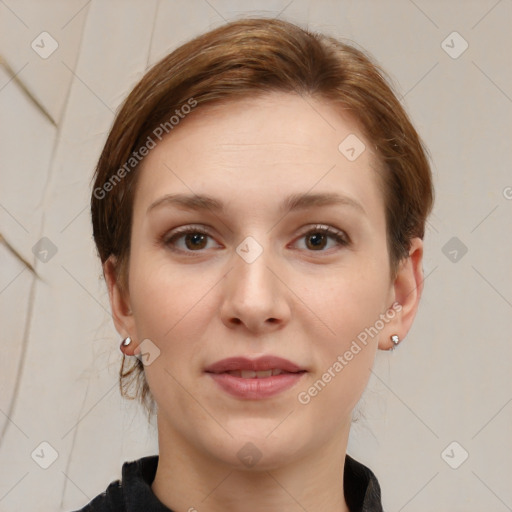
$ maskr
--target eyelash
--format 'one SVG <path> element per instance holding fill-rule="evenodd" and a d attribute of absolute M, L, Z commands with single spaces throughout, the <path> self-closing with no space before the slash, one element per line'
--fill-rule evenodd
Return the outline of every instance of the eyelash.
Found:
<path fill-rule="evenodd" d="M 166 233 L 161 239 L 163 245 L 170 248 L 172 251 L 184 253 L 204 252 L 204 249 L 200 249 L 195 251 L 178 249 L 172 246 L 176 241 L 183 236 L 189 234 L 202 234 L 211 237 L 207 230 L 206 230 L 201 226 L 186 226 L 181 228 L 177 228 L 169 237 Z M 325 235 L 335 240 L 338 245 L 344 247 L 350 245 L 350 239 L 344 232 L 334 229 L 328 226 L 317 225 L 302 234 L 298 239 L 301 239 L 310 235 L 320 233 Z M 326 252 L 325 250 L 313 251 L 311 249 L 310 253 L 319 252 Z"/>

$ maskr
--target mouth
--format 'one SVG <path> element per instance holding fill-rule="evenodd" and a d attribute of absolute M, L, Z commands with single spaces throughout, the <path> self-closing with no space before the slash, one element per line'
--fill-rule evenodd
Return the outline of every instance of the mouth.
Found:
<path fill-rule="evenodd" d="M 278 394 L 292 387 L 300 380 L 307 370 L 288 360 L 275 356 L 264 356 L 254 360 L 243 357 L 236 357 L 221 360 L 207 367 L 205 371 L 219 386 L 222 390 L 237 398 L 254 400 L 268 398 Z"/>

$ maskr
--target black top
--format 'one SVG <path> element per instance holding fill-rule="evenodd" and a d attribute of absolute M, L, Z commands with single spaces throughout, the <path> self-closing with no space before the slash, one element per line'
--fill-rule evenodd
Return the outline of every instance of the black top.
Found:
<path fill-rule="evenodd" d="M 122 482 L 118 480 L 112 482 L 106 490 L 77 512 L 173 512 L 169 508 L 162 504 L 150 488 L 155 476 L 159 455 L 152 455 L 130 462 L 125 462 L 122 467 Z M 345 499 L 351 512 L 383 512 L 381 501 L 381 490 L 377 479 L 371 470 L 351 457 L 347 453 L 344 468 L 344 485 Z"/>

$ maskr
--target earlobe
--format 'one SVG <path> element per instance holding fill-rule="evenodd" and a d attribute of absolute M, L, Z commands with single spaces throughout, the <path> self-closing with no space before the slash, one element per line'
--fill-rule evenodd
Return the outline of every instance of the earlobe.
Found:
<path fill-rule="evenodd" d="M 132 338 L 130 337 L 126 337 L 121 341 L 120 346 L 120 351 L 124 354 L 128 356 L 133 356 L 140 357 L 140 350 L 137 355 L 136 353 L 135 355 L 135 351 L 137 348 L 136 344 L 132 344 Z"/>
<path fill-rule="evenodd" d="M 116 272 L 117 258 L 112 254 L 103 264 L 103 273 L 107 286 L 114 325 L 118 333 L 123 337 L 130 336 L 130 333 L 134 333 L 134 320 L 129 301 L 129 297 L 125 296 L 122 291 L 117 280 Z"/>
<path fill-rule="evenodd" d="M 399 340 L 403 340 L 406 336 L 410 329 L 418 309 L 419 303 L 423 289 L 423 270 L 422 266 L 423 256 L 423 241 L 419 238 L 412 238 L 408 257 L 402 261 L 393 284 L 394 300 L 400 306 L 400 310 L 392 321 L 388 324 L 383 332 L 379 342 L 379 349 L 386 350 L 394 349 L 395 345 L 392 339 L 393 334 L 397 336 Z"/>

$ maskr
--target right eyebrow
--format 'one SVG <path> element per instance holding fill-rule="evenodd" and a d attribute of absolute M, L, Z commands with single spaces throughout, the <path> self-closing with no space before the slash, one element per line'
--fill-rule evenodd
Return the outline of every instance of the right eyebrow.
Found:
<path fill-rule="evenodd" d="M 224 211 L 224 204 L 220 201 L 210 196 L 205 195 L 187 194 L 166 194 L 152 203 L 147 210 L 147 214 L 156 208 L 166 206 L 175 206 L 193 210 L 201 210 Z"/>

